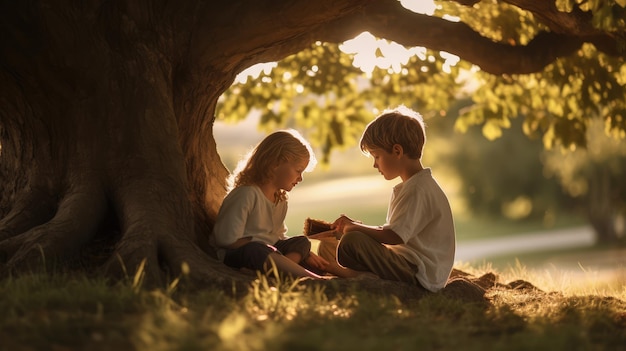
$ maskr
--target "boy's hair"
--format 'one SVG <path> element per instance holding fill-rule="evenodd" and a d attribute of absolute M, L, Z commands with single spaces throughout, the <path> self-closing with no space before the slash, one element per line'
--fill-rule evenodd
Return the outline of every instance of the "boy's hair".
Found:
<path fill-rule="evenodd" d="M 380 115 L 368 124 L 360 140 L 360 148 L 363 153 L 368 156 L 370 155 L 369 151 L 375 149 L 381 149 L 391 153 L 394 144 L 402 146 L 404 152 L 410 159 L 420 159 L 422 156 L 423 148 L 426 140 L 425 131 L 425 124 L 420 114 L 404 106 L 400 106 L 394 109 L 386 110 Z"/>
<path fill-rule="evenodd" d="M 229 190 L 244 185 L 259 185 L 267 183 L 273 175 L 273 168 L 284 162 L 298 162 L 307 160 L 308 164 L 305 171 L 311 171 L 315 166 L 317 162 L 316 158 L 309 143 L 295 130 L 291 129 L 277 131 L 267 136 L 242 159 L 238 163 L 237 167 L 229 179 Z M 281 198 L 285 199 L 285 194 L 281 194 Z"/>

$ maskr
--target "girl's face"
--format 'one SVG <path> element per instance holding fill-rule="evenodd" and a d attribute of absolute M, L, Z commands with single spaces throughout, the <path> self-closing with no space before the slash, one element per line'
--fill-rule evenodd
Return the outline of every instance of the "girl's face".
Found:
<path fill-rule="evenodd" d="M 274 177 L 273 182 L 276 188 L 285 190 L 286 191 L 291 191 L 297 184 L 303 180 L 302 175 L 308 165 L 308 159 L 293 162 L 285 161 L 275 168 L 274 173 Z"/>
<path fill-rule="evenodd" d="M 394 147 L 390 153 L 382 149 L 375 148 L 373 149 L 368 149 L 368 153 L 371 155 L 374 160 L 373 167 L 377 169 L 383 176 L 387 180 L 391 180 L 399 176 L 400 174 L 399 158 Z"/>

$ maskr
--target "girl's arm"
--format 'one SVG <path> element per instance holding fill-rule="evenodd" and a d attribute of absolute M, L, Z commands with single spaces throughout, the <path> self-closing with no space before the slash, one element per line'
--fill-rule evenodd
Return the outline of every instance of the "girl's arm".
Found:
<path fill-rule="evenodd" d="M 324 272 L 329 264 L 327 260 L 317 255 L 312 252 L 310 252 L 310 253 L 306 260 L 306 263 L 312 267 L 316 268 L 320 270 L 324 270 Z"/>
<path fill-rule="evenodd" d="M 234 188 L 226 197 L 223 202 L 218 213 L 215 224 L 213 228 L 217 246 L 224 248 L 233 249 L 238 248 L 249 242 L 251 238 L 246 236 L 245 229 L 249 214 L 254 205 L 254 192 L 248 187 Z"/>
<path fill-rule="evenodd" d="M 229 245 L 225 246 L 225 248 L 231 249 L 235 249 L 239 248 L 252 241 L 252 238 L 250 237 L 244 237 L 237 239 L 235 242 Z"/>

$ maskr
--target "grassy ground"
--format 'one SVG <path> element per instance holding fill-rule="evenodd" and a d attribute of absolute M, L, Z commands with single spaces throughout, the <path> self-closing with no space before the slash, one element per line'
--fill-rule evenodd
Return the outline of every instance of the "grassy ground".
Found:
<path fill-rule="evenodd" d="M 487 292 L 491 303 L 486 307 L 434 294 L 410 303 L 403 303 L 392 296 L 376 297 L 359 290 L 337 297 L 326 296 L 323 288 L 307 287 L 287 280 L 271 285 L 265 277 L 253 283 L 246 297 L 236 299 L 220 291 L 209 289 L 198 292 L 186 292 L 173 285 L 163 290 L 149 291 L 130 281 L 110 286 L 103 281 L 57 275 L 47 276 L 29 275 L 0 282 L 0 351 L 39 350 L 359 350 L 454 350 L 626 350 L 626 291 L 625 284 L 600 287 L 589 286 L 566 290 L 559 279 L 534 276 L 521 266 L 504 272 L 497 272 L 502 283 L 524 278 L 543 290 L 515 290 L 494 288 Z M 476 275 L 493 267 L 459 267 Z"/>
<path fill-rule="evenodd" d="M 502 284 L 524 278 L 541 290 L 490 289 L 487 294 L 491 304 L 487 307 L 433 294 L 413 302 L 403 302 L 392 296 L 373 296 L 357 288 L 343 296 L 329 297 L 322 289 L 284 281 L 273 285 L 263 278 L 253 282 L 244 298 L 235 299 L 225 292 L 209 288 L 203 291 L 189 292 L 174 284 L 167 288 L 152 291 L 142 288 L 138 282 L 131 280 L 110 286 L 101 280 L 78 277 L 29 275 L 0 281 L 0 351 L 53 350 L 117 350 L 189 350 L 273 350 L 417 350 L 626 350 L 626 274 L 617 272 L 600 280 L 594 279 L 593 272 L 583 280 L 562 274 L 548 274 L 533 264 L 526 265 L 517 262 L 541 262 L 542 257 L 502 257 L 474 265 L 465 264 L 458 269 L 478 275 L 487 272 L 496 272 Z M 389 184 L 377 185 L 367 178 L 367 191 L 346 196 L 347 186 L 364 187 L 356 181 L 338 184 L 333 188 L 305 188 L 293 192 L 288 220 L 291 234 L 298 234 L 307 216 L 329 220 L 343 212 L 373 224 L 384 223 Z M 512 227 L 510 222 L 479 224 L 461 219 L 456 224 L 461 240 L 546 229 L 540 223 Z M 572 225 L 567 218 L 557 226 Z"/>
<path fill-rule="evenodd" d="M 564 249 L 560 250 L 550 250 L 503 256 L 490 257 L 471 264 L 487 266 L 491 269 L 499 271 L 524 271 L 528 276 L 532 276 L 535 281 L 549 281 L 551 286 L 558 291 L 585 291 L 589 293 L 597 292 L 626 290 L 626 248 L 611 246 L 596 246 L 592 247 Z"/>

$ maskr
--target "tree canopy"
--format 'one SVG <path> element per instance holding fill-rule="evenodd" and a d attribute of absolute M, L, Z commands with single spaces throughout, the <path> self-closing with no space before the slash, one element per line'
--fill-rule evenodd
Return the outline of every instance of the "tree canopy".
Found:
<path fill-rule="evenodd" d="M 244 119 L 251 110 L 261 110 L 261 123 L 269 128 L 291 124 L 311 130 L 310 137 L 323 147 L 326 158 L 331 148 L 354 144 L 355 138 L 377 111 L 398 104 L 410 104 L 428 117 L 444 116 L 452 101 L 469 97 L 474 103 L 461 113 L 456 123 L 456 130 L 465 131 L 472 125 L 480 125 L 487 139 L 500 138 L 503 128 L 510 128 L 512 118 L 524 118 L 524 132 L 531 137 L 542 137 L 547 148 L 557 145 L 572 148 L 586 145 L 586 131 L 591 119 L 598 118 L 604 121 L 607 133 L 617 138 L 626 137 L 626 64 L 625 5 L 617 1 L 572 1 L 436 1 L 437 7 L 428 15 L 379 4 L 355 16 L 372 25 L 366 29 L 380 38 L 377 47 L 361 48 L 377 59 L 379 65 L 360 69 L 355 66 L 366 53 L 353 51 L 344 43 L 318 41 L 309 48 L 279 61 L 273 69 L 267 70 L 257 79 L 249 79 L 228 90 L 219 105 L 219 118 L 230 120 Z"/>

